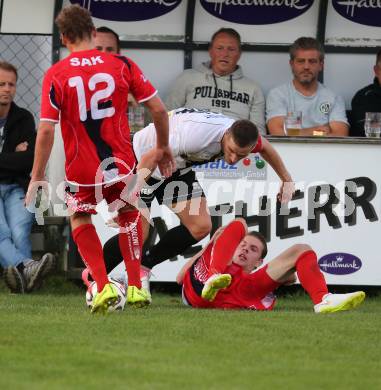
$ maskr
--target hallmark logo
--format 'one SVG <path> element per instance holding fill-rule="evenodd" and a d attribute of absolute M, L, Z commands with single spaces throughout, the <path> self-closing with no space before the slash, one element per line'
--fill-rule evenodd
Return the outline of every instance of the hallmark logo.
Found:
<path fill-rule="evenodd" d="M 240 1 L 230 0 L 201 0 L 201 5 L 206 11 L 214 16 L 227 21 L 243 24 L 258 25 L 277 23 L 293 19 L 305 13 L 313 4 L 313 0 L 244 0 Z"/>
<path fill-rule="evenodd" d="M 73 4 L 78 4 L 84 8 L 88 9 L 94 17 L 105 20 L 120 21 L 140 21 L 155 18 L 161 16 L 170 12 L 178 6 L 181 2 L 181 0 L 114 0 L 69 0 Z"/>
<path fill-rule="evenodd" d="M 319 261 L 319 266 L 322 271 L 330 274 L 339 275 L 344 275 L 351 274 L 360 270 L 362 266 L 361 260 L 357 257 L 351 254 L 345 253 L 332 253 L 322 257 Z"/>
<path fill-rule="evenodd" d="M 365 25 L 372 26 L 381 27 L 381 0 L 364 0 L 360 1 L 346 0 L 333 0 L 332 4 L 334 8 L 340 15 L 349 20 L 353 22 Z"/>

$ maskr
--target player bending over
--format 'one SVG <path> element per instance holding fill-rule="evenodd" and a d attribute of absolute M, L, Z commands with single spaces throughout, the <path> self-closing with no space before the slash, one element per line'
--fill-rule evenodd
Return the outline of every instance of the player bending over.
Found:
<path fill-rule="evenodd" d="M 271 310 L 276 302 L 273 293 L 278 287 L 295 279 L 295 271 L 301 284 L 312 300 L 315 313 L 328 313 L 352 309 L 361 304 L 365 297 L 365 293 L 361 291 L 345 294 L 333 294 L 329 293 L 324 277 L 318 266 L 316 254 L 309 245 L 301 244 L 295 244 L 283 252 L 273 260 L 257 270 L 261 266 L 267 251 L 266 241 L 259 232 L 248 232 L 246 222 L 239 217 L 225 227 L 218 230 L 203 250 L 186 263 L 178 275 L 177 282 L 182 285 L 183 301 L 186 305 L 199 308 L 211 308 Z"/>
<path fill-rule="evenodd" d="M 280 201 L 287 202 L 293 197 L 294 185 L 292 179 L 281 158 L 270 142 L 259 134 L 256 126 L 248 120 L 235 120 L 226 116 L 204 110 L 185 108 L 180 108 L 169 112 L 169 143 L 176 161 L 177 169 L 170 178 L 163 180 L 159 171 L 155 169 L 147 182 L 149 186 L 141 191 L 140 196 L 145 205 L 149 210 L 154 199 L 174 211 L 181 221 L 180 225 L 168 230 L 160 240 L 142 255 L 142 264 L 148 268 L 143 269 L 142 280 L 147 282 L 152 268 L 158 264 L 185 251 L 189 247 L 195 244 L 209 234 L 212 224 L 204 192 L 198 181 L 192 166 L 223 158 L 228 164 L 235 164 L 253 152 L 258 153 L 269 163 L 281 180 L 279 195 Z M 133 141 L 133 147 L 140 167 L 150 168 L 155 166 L 149 162 L 151 151 L 156 142 L 155 125 L 152 123 L 135 134 Z M 104 253 L 108 273 L 115 268 L 122 260 L 117 237 L 113 237 L 104 245 Z M 149 223 L 143 219 L 143 234 L 145 240 L 148 235 Z"/>

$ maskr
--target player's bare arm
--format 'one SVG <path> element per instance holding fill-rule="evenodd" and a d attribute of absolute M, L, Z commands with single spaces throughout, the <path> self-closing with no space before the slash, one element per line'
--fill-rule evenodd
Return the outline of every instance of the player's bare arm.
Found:
<path fill-rule="evenodd" d="M 36 193 L 36 183 L 44 181 L 45 177 L 45 172 L 48 161 L 50 156 L 54 141 L 54 132 L 55 124 L 51 122 L 42 121 L 39 126 L 36 139 L 35 154 L 30 183 L 28 189 L 25 199 L 25 203 L 26 205 L 30 204 L 33 198 Z"/>
<path fill-rule="evenodd" d="M 348 136 L 349 134 L 349 128 L 347 124 L 343 122 L 335 121 L 331 121 L 329 124 L 329 126 L 331 130 L 329 134 L 327 135 L 337 137 L 344 136 Z"/>
<path fill-rule="evenodd" d="M 267 127 L 269 131 L 270 135 L 280 136 L 284 136 L 285 135 L 284 126 L 284 122 L 285 116 L 277 116 L 279 117 L 274 117 L 270 119 L 267 123 Z"/>
<path fill-rule="evenodd" d="M 279 195 L 279 199 L 282 203 L 286 203 L 290 201 L 295 191 L 295 188 L 293 180 L 290 174 L 287 170 L 279 154 L 269 142 L 262 136 L 262 143 L 263 147 L 260 153 L 263 158 L 268 162 L 280 178 L 282 182 Z"/>

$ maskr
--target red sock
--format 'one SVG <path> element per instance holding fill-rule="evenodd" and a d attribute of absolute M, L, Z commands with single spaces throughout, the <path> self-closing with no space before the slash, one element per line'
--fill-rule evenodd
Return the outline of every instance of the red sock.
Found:
<path fill-rule="evenodd" d="M 121 231 L 119 235 L 119 245 L 125 264 L 128 277 L 128 285 L 135 286 L 141 289 L 140 271 L 142 248 L 142 229 L 140 216 L 138 210 L 133 210 L 124 212 L 119 215 L 119 224 L 121 227 Z"/>
<path fill-rule="evenodd" d="M 296 262 L 296 269 L 299 280 L 301 284 L 306 291 L 315 305 L 321 302 L 324 295 L 328 293 L 328 291 L 325 279 L 318 265 L 316 253 L 311 250 L 305 252 L 300 255 Z"/>
<path fill-rule="evenodd" d="M 98 293 L 102 291 L 105 284 L 109 283 L 103 256 L 103 251 L 102 246 L 95 229 L 94 225 L 90 224 L 83 224 L 74 229 L 72 233 L 75 242 L 78 248 L 80 254 L 92 277 L 97 284 Z"/>
<path fill-rule="evenodd" d="M 209 276 L 218 273 L 223 273 L 231 260 L 236 249 L 238 245 L 242 239 L 245 235 L 245 230 L 243 224 L 239 221 L 234 221 L 228 225 L 214 243 L 211 255 L 211 259 L 209 269 Z"/>

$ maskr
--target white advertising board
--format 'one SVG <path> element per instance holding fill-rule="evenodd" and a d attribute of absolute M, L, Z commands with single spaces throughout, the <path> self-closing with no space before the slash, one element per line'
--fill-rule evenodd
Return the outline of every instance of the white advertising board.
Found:
<path fill-rule="evenodd" d="M 197 169 L 199 180 L 206 194 L 215 228 L 232 220 L 237 215 L 243 215 L 249 226 L 249 230 L 258 230 L 267 235 L 269 250 L 266 260 L 270 260 L 294 243 L 305 243 L 311 245 L 317 253 L 320 265 L 329 284 L 346 285 L 381 285 L 381 258 L 377 245 L 381 229 L 379 217 L 381 213 L 381 197 L 377 187 L 381 183 L 380 158 L 380 143 L 345 141 L 306 142 L 302 143 L 283 140 L 273 140 L 274 145 L 283 158 L 296 183 L 296 188 L 302 192 L 288 206 L 292 213 L 285 215 L 276 210 L 276 195 L 279 188 L 279 179 L 268 165 L 261 169 L 249 170 L 255 163 L 255 156 L 250 157 L 251 163 L 246 162 L 247 166 L 232 167 L 225 164 L 224 167 L 214 165 Z M 153 281 L 174 281 L 177 273 L 186 260 L 183 256 L 178 256 L 176 261 L 167 261 L 155 267 L 153 271 Z M 179 223 L 174 214 L 164 207 L 153 204 L 152 214 L 159 232 L 166 228 L 170 229 Z M 99 215 L 96 220 L 98 231 L 107 238 L 116 233 L 104 230 L 104 222 Z M 269 213 L 259 211 L 260 198 L 264 196 L 268 199 L 267 208 Z M 242 169 L 249 178 L 238 178 Z M 329 188 L 332 190 L 329 197 L 324 191 Z M 219 210 L 211 206 L 225 204 Z M 193 253 L 199 248 L 200 243 L 193 248 Z M 200 244 L 207 243 L 206 238 Z M 215 178 L 204 178 L 208 175 Z"/>
<path fill-rule="evenodd" d="M 52 34 L 53 28 L 54 1 L 50 0 L 35 0 L 31 1 L 21 0 L 2 0 L 2 10 L 1 33 L 14 33 L 37 34 Z"/>
<path fill-rule="evenodd" d="M 186 16 L 187 1 L 176 0 L 170 1 L 126 1 L 104 0 L 64 0 L 62 5 L 77 4 L 88 9 L 92 14 L 95 27 L 106 26 L 118 32 L 122 40 L 155 41 L 183 41 L 184 37 L 184 28 Z"/>

